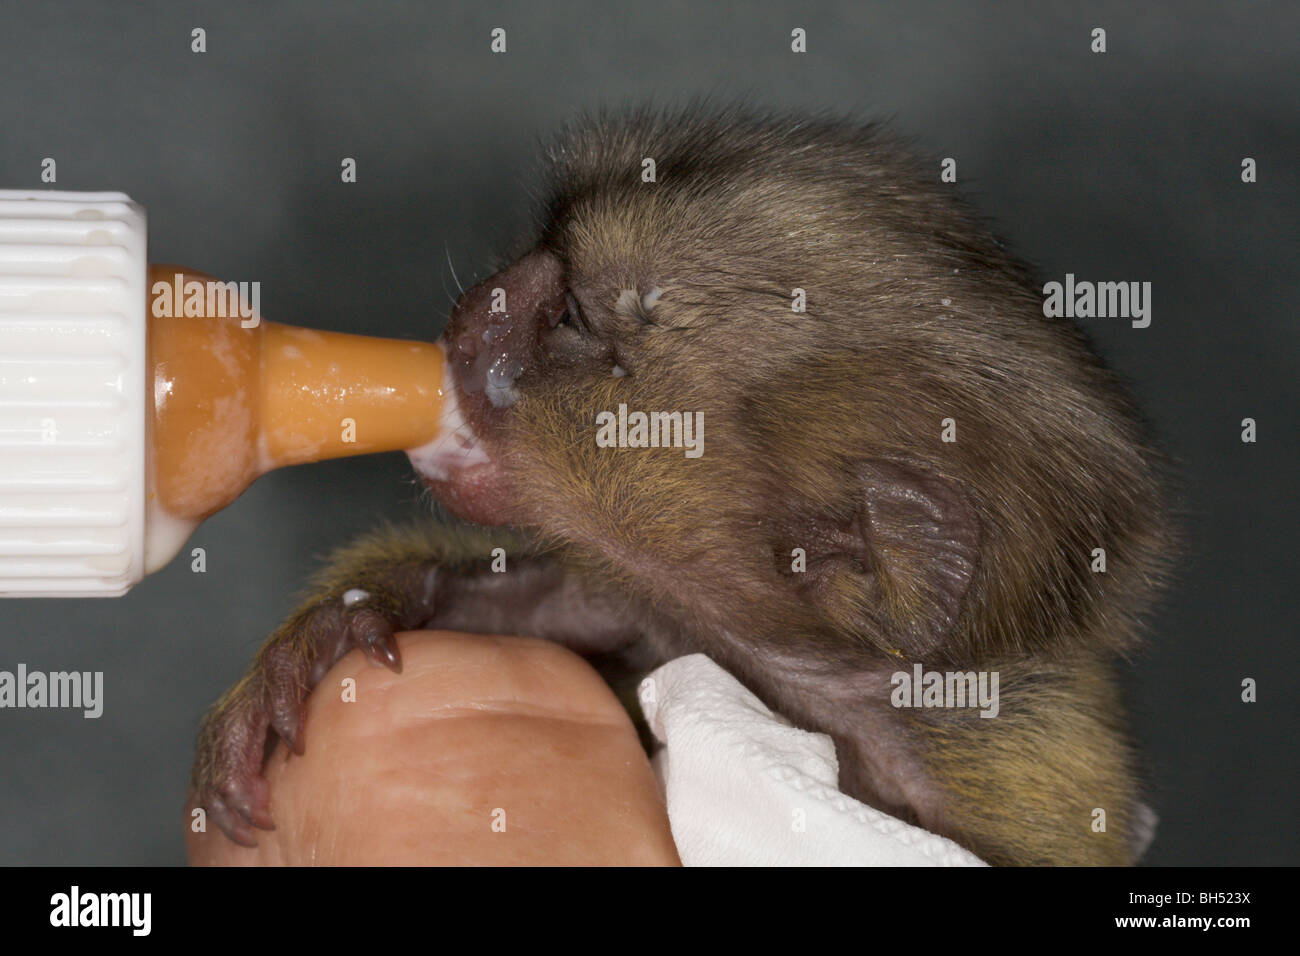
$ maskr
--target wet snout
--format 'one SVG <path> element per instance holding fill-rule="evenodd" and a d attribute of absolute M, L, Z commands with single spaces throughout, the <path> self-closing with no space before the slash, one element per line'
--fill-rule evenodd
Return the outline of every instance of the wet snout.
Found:
<path fill-rule="evenodd" d="M 449 357 L 459 385 L 468 401 L 483 398 L 493 409 L 511 406 L 518 398 L 517 381 L 536 361 L 541 335 L 566 308 L 562 266 L 558 258 L 549 252 L 535 251 L 465 292 L 455 306 L 445 334 Z"/>

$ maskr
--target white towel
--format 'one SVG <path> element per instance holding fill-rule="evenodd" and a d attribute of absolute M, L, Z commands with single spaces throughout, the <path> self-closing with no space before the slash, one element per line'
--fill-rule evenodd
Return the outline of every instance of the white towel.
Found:
<path fill-rule="evenodd" d="M 827 735 L 796 730 L 707 657 L 699 653 L 673 660 L 650 674 L 640 686 L 640 702 L 648 724 L 662 746 L 654 758 L 655 769 L 664 788 L 671 829 L 684 865 L 793 865 L 984 866 L 982 861 L 952 841 L 905 823 L 849 797 L 837 790 L 838 765 L 833 743 Z"/>

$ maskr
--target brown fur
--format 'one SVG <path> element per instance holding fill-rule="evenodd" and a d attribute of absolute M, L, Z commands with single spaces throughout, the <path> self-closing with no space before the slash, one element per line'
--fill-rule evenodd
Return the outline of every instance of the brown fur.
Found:
<path fill-rule="evenodd" d="M 656 660 L 694 649 L 707 652 L 794 722 L 836 737 L 847 791 L 948 835 L 997 863 L 1123 863 L 1132 859 L 1138 787 L 1110 661 L 1133 647 L 1172 548 L 1157 459 L 1129 399 L 1072 325 L 1042 316 L 1042 300 L 1026 275 L 930 171 L 880 128 L 836 121 L 694 108 L 677 113 L 641 112 L 586 120 L 557 139 L 538 246 L 559 257 L 591 331 L 577 345 L 526 371 L 504 427 L 523 526 L 591 587 L 619 593 L 647 628 Z M 932 483 L 978 526 L 978 557 L 954 619 L 935 619 L 934 553 L 872 526 L 868 475 L 882 461 Z M 949 711 L 896 712 L 888 704 L 888 674 L 916 660 L 928 669 L 997 670 L 1002 676 L 999 718 Z M 595 415 L 623 403 L 631 409 L 704 412 L 705 456 L 687 460 L 679 449 L 599 449 L 593 441 Z M 321 583 L 322 601 L 346 587 L 382 588 L 383 569 L 406 559 L 407 545 L 381 537 L 344 556 Z M 820 562 L 817 588 L 788 569 L 793 547 Z M 449 561 L 446 544 L 419 542 L 411 560 Z M 866 539 L 861 556 L 844 557 L 843 527 Z M 790 311 L 795 287 L 807 289 L 807 313 Z M 1091 572 L 1091 551 L 1106 549 L 1108 572 Z M 645 156 L 656 159 L 657 183 L 640 181 Z M 944 418 L 956 419 L 958 441 L 939 440 Z M 1107 832 L 1091 831 L 1093 808 L 1107 810 Z M 652 309 L 639 305 L 642 293 L 663 290 Z"/>

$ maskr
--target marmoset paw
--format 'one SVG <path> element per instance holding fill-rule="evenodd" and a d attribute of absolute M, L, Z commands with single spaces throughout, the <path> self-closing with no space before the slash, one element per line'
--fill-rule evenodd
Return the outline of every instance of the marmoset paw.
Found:
<path fill-rule="evenodd" d="M 361 649 L 372 663 L 401 672 L 401 657 L 394 635 L 400 624 L 395 613 L 371 601 L 369 594 L 354 588 L 334 598 L 315 603 L 292 616 L 261 649 L 249 673 L 220 699 L 204 720 L 200 731 L 192 780 L 195 802 L 231 840 L 245 846 L 256 846 L 253 829 L 273 830 L 268 786 L 261 770 L 279 738 L 296 755 L 305 752 L 304 725 L 308 695 L 335 663 L 353 649 Z"/>

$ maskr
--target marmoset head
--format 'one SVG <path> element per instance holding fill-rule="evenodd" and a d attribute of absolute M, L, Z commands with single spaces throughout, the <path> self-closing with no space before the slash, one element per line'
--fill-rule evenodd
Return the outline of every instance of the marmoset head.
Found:
<path fill-rule="evenodd" d="M 605 115 L 579 121 L 557 138 L 549 153 L 548 190 L 535 240 L 522 257 L 461 295 L 444 335 L 464 426 L 461 443 L 412 455 L 417 468 L 447 508 L 473 522 L 518 524 L 585 553 L 651 599 L 670 604 L 689 592 L 693 617 L 855 633 L 882 652 L 908 657 L 1028 650 L 1083 636 L 1103 617 L 1119 623 L 1142 610 L 1160 560 L 1164 531 L 1152 458 L 1128 401 L 1071 325 L 1043 316 L 1041 295 L 940 179 L 879 126 L 746 111 L 689 109 Z M 1095 548 L 1105 548 L 1111 572 L 1094 575 L 1088 565 Z M 701 455 L 672 439 L 690 425 Z M 1108 639 L 1122 646 L 1129 631 L 1120 625 Z M 618 440 L 598 441 L 602 421 Z"/>

